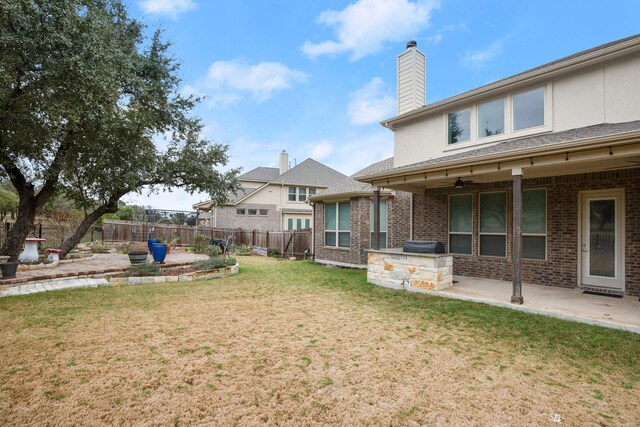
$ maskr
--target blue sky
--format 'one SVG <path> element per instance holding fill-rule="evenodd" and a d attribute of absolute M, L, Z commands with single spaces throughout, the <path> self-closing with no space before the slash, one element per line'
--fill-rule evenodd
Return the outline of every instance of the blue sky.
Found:
<path fill-rule="evenodd" d="M 206 97 L 194 112 L 204 120 L 206 138 L 229 145 L 230 166 L 243 168 L 245 172 L 257 166 L 277 167 L 279 151 L 286 149 L 293 165 L 310 157 L 348 175 L 371 163 L 391 156 L 393 151 L 393 133 L 379 125 L 379 121 L 395 115 L 396 56 L 404 50 L 406 42 L 413 39 L 427 56 L 427 103 L 431 103 L 585 49 L 640 32 L 640 4 L 637 0 L 617 1 L 545 1 L 384 0 L 318 1 L 282 0 L 128 0 L 129 13 L 149 26 L 149 31 L 162 27 L 166 39 L 173 43 L 172 52 L 181 64 L 182 92 Z M 177 191 L 151 196 L 126 196 L 124 201 L 161 208 L 190 210 L 193 203 L 207 199 L 206 195 L 191 195 Z"/>

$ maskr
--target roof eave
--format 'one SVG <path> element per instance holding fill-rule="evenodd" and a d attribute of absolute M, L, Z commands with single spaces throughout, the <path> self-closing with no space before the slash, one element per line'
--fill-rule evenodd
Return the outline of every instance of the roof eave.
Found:
<path fill-rule="evenodd" d="M 584 54 L 577 57 L 573 57 L 529 70 L 498 81 L 439 101 L 380 122 L 382 126 L 393 130 L 396 125 L 438 112 L 451 109 L 461 104 L 470 103 L 481 97 L 489 97 L 498 93 L 506 92 L 537 83 L 550 80 L 557 77 L 574 72 L 581 69 L 598 65 L 640 50 L 640 37 L 635 37 L 628 40 L 590 52 Z"/>
<path fill-rule="evenodd" d="M 394 178 L 422 172 L 427 170 L 432 171 L 443 170 L 470 165 L 478 165 L 495 162 L 505 162 L 524 158 L 540 154 L 549 155 L 574 150 L 588 146 L 591 148 L 597 148 L 601 146 L 617 145 L 640 139 L 640 131 L 633 131 L 603 136 L 591 138 L 585 138 L 568 142 L 559 142 L 551 145 L 547 145 L 517 150 L 508 151 L 503 153 L 494 153 L 481 156 L 458 159 L 440 163 L 415 166 L 404 168 L 400 170 L 383 172 L 360 177 L 355 179 L 362 182 L 371 183 L 378 179 Z"/>

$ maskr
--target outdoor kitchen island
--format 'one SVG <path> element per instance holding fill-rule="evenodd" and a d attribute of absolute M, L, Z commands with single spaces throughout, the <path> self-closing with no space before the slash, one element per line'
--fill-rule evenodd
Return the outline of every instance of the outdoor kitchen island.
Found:
<path fill-rule="evenodd" d="M 405 252 L 402 247 L 378 250 L 368 250 L 367 282 L 374 284 L 395 289 L 421 290 L 442 290 L 453 286 L 453 256 L 445 253 L 417 253 Z"/>

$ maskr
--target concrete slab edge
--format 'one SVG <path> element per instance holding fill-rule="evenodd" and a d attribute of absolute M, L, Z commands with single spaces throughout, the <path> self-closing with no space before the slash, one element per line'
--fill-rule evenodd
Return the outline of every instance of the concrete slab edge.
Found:
<path fill-rule="evenodd" d="M 443 298 L 448 298 L 486 304 L 499 307 L 550 317 L 581 323 L 626 331 L 640 334 L 640 327 L 610 321 L 594 319 L 582 316 L 556 312 L 552 312 L 540 309 L 505 302 L 492 301 L 474 297 L 443 293 L 443 291 L 432 291 L 408 286 L 406 287 L 385 285 L 369 279 L 369 283 L 396 290 L 405 290 L 410 292 L 421 293 Z"/>

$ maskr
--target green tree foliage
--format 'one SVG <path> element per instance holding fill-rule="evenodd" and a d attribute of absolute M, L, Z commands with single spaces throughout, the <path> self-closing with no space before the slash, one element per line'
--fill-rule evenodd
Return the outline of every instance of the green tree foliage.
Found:
<path fill-rule="evenodd" d="M 150 40 L 144 39 L 141 25 L 128 17 L 120 0 L 4 0 L 0 5 L 0 147 L 0 165 L 17 191 L 20 199 L 17 221 L 0 252 L 15 256 L 34 221 L 36 215 L 59 190 L 86 214 L 73 235 L 60 247 L 67 253 L 96 220 L 106 213 L 117 211 L 119 199 L 130 192 L 140 192 L 147 188 L 155 192 L 178 186 L 189 192 L 204 191 L 214 200 L 223 201 L 228 191 L 236 189 L 237 169 L 221 173 L 218 168 L 227 164 L 227 146 L 213 143 L 201 137 L 202 124 L 190 114 L 198 100 L 178 95 L 178 67 L 157 31 Z M 154 142 L 161 134 L 165 148 L 160 151 Z"/>
<path fill-rule="evenodd" d="M 11 213 L 17 211 L 19 202 L 18 196 L 14 193 L 10 191 L 0 188 L 0 222 L 5 220 L 6 216 Z"/>

